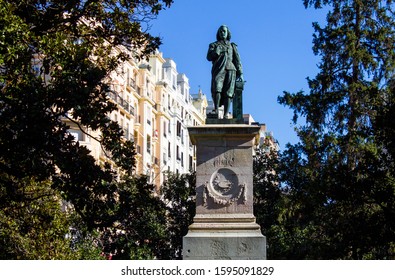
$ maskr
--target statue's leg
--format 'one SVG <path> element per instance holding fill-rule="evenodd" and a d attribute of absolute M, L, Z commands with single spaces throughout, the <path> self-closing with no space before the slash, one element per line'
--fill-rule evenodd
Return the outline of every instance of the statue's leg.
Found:
<path fill-rule="evenodd" d="M 226 96 L 224 99 L 224 103 L 223 101 L 224 107 L 224 117 L 225 119 L 229 118 L 229 110 L 230 98 Z"/>
<path fill-rule="evenodd" d="M 212 90 L 212 94 L 211 94 L 214 106 L 214 108 L 213 112 L 216 113 L 218 108 L 218 104 L 216 100 L 217 100 L 217 94 L 218 94 L 215 90 L 215 88 L 213 92 Z"/>
<path fill-rule="evenodd" d="M 218 112 L 219 107 L 221 98 L 221 92 L 216 92 L 215 95 L 213 102 L 214 100 L 214 107 L 216 112 Z"/>
<path fill-rule="evenodd" d="M 226 76 L 224 83 L 224 92 L 223 96 L 224 102 L 223 100 L 224 108 L 224 118 L 229 118 L 229 111 L 231 102 L 234 95 L 234 88 L 236 76 L 236 71 L 230 70 L 231 71 L 227 71 Z"/>
<path fill-rule="evenodd" d="M 219 72 L 214 78 L 213 76 L 212 89 L 212 96 L 214 105 L 214 109 L 217 114 L 218 112 L 218 110 L 221 104 L 221 93 L 223 89 L 225 77 L 226 72 Z"/>

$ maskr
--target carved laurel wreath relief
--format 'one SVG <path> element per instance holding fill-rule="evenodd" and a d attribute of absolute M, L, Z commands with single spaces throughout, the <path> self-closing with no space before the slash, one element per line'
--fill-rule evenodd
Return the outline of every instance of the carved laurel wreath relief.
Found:
<path fill-rule="evenodd" d="M 241 199 L 241 203 L 245 204 L 246 200 L 246 190 L 245 192 L 246 184 L 244 183 L 240 183 L 237 175 L 232 169 L 228 168 L 220 168 L 213 173 L 210 179 L 210 181 L 205 183 L 205 189 L 203 193 L 203 205 L 206 205 L 208 197 L 212 199 L 214 203 L 218 205 L 227 206 Z"/>

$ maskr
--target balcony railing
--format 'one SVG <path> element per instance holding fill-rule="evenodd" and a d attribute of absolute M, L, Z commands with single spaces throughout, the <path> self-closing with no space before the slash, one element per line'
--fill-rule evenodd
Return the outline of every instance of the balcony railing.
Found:
<path fill-rule="evenodd" d="M 130 134 L 129 128 L 123 128 L 123 137 L 127 139 L 126 140 L 134 141 L 134 136 L 131 132 Z"/>
<path fill-rule="evenodd" d="M 136 90 L 137 86 L 136 85 L 136 81 L 132 79 L 130 79 L 129 84 L 129 86 Z"/>
<path fill-rule="evenodd" d="M 107 94 L 109 98 L 110 98 L 122 108 L 127 112 L 133 115 L 134 115 L 134 107 L 129 104 L 129 102 L 124 99 L 115 92 L 113 91 L 109 91 Z"/>
<path fill-rule="evenodd" d="M 138 116 L 137 117 L 137 121 L 136 119 L 137 123 L 135 124 L 141 124 L 141 115 L 140 115 Z"/>
<path fill-rule="evenodd" d="M 107 94 L 107 96 L 111 99 L 116 102 L 117 98 L 118 95 L 113 91 L 108 91 Z"/>

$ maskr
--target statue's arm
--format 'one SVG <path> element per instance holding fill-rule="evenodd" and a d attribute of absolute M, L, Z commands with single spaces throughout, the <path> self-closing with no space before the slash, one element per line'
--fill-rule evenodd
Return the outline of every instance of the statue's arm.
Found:
<path fill-rule="evenodd" d="M 242 77 L 243 73 L 243 71 L 241 61 L 237 47 L 238 46 L 234 43 L 232 43 L 233 49 L 233 61 L 232 61 L 236 69 L 238 78 L 239 77 Z"/>
<path fill-rule="evenodd" d="M 214 61 L 219 57 L 220 53 L 219 54 L 219 49 L 215 43 L 211 43 L 209 46 L 208 52 L 207 55 L 207 60 L 210 61 Z"/>

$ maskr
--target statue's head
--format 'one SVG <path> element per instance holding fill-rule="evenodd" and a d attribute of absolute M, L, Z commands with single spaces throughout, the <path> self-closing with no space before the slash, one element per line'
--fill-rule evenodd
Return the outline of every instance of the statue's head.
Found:
<path fill-rule="evenodd" d="M 218 30 L 216 35 L 217 41 L 225 39 L 228 40 L 232 39 L 231 38 L 231 33 L 229 29 L 226 25 L 221 25 Z M 222 35 L 225 30 L 226 33 L 225 38 L 222 38 Z"/>

